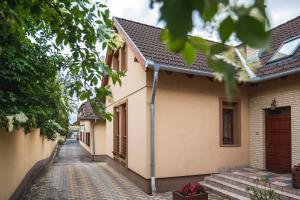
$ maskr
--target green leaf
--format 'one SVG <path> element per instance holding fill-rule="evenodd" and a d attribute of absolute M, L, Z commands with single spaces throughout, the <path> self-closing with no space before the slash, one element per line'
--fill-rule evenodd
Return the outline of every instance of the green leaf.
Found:
<path fill-rule="evenodd" d="M 56 42 L 55 40 L 57 46 L 59 46 L 62 42 L 64 39 L 64 35 L 62 34 L 58 34 L 56 38 Z"/>
<path fill-rule="evenodd" d="M 192 17 L 193 7 L 191 3 L 191 1 L 179 0 L 165 0 L 163 4 L 160 9 L 161 13 L 161 15 L 160 20 L 165 21 L 170 34 L 176 38 L 185 38 L 188 33 L 192 30 L 193 26 Z M 180 17 L 175 17 L 175 16 L 179 16 Z"/>
<path fill-rule="evenodd" d="M 187 42 L 185 45 L 184 49 L 181 52 L 181 54 L 188 65 L 192 65 L 197 55 L 197 51 L 196 50 L 191 44 Z"/>
<path fill-rule="evenodd" d="M 223 74 L 224 82 L 225 80 L 225 86 L 226 92 L 228 97 L 231 97 L 232 95 L 236 90 L 236 76 L 237 70 L 236 72 L 235 66 L 231 65 L 231 64 L 224 61 L 220 59 L 214 58 L 209 58 L 208 61 L 208 66 L 214 71 Z"/>
<path fill-rule="evenodd" d="M 236 24 L 237 37 L 243 42 L 248 45 L 255 48 L 262 48 L 266 47 L 269 42 L 270 36 L 269 32 L 265 31 L 264 23 L 255 18 L 251 16 L 244 16 L 239 19 Z"/>
<path fill-rule="evenodd" d="M 191 37 L 190 36 L 189 41 L 195 48 L 199 50 L 206 55 L 208 55 L 210 51 L 209 44 L 207 41 L 207 40 L 204 39 L 199 37 Z"/>
<path fill-rule="evenodd" d="M 234 22 L 230 16 L 229 15 L 226 19 L 221 22 L 219 29 L 219 34 L 222 42 L 225 43 L 229 38 L 234 31 Z"/>
<path fill-rule="evenodd" d="M 165 43 L 168 42 L 169 38 L 169 31 L 167 29 L 163 29 L 162 31 L 161 29 L 160 37 L 160 41 Z"/>
<path fill-rule="evenodd" d="M 225 45 L 220 43 L 219 43 L 212 45 L 210 48 L 210 53 L 213 55 L 219 54 L 224 52 L 228 50 L 228 46 Z"/>
<path fill-rule="evenodd" d="M 87 92 L 83 92 L 80 96 L 80 100 L 83 101 L 87 99 L 88 95 L 88 93 Z"/>
<path fill-rule="evenodd" d="M 205 4 L 204 12 L 202 16 L 203 16 L 203 18 L 207 21 L 209 21 L 214 17 L 218 10 L 218 6 L 219 4 L 218 0 L 204 0 Z"/>
<path fill-rule="evenodd" d="M 171 51 L 178 53 L 179 52 L 184 48 L 186 40 L 186 38 L 178 38 L 171 36 L 168 29 L 164 29 L 163 31 L 162 29 L 160 36 L 160 40 L 167 45 L 167 48 Z"/>
<path fill-rule="evenodd" d="M 186 39 L 184 38 L 170 38 L 169 43 L 167 45 L 168 49 L 176 53 L 180 52 L 185 46 Z"/>

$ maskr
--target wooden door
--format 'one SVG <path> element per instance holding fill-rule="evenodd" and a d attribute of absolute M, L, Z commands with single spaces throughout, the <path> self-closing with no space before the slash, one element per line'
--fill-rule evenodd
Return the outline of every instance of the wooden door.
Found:
<path fill-rule="evenodd" d="M 266 160 L 266 169 L 273 172 L 280 173 L 290 173 L 291 171 L 291 120 L 290 107 L 286 107 L 282 108 L 277 108 L 274 110 L 269 109 L 265 110 L 265 130 Z"/>

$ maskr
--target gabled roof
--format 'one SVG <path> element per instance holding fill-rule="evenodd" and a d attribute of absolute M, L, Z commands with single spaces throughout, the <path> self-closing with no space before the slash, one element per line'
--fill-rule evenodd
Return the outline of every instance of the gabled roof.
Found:
<path fill-rule="evenodd" d="M 79 106 L 78 118 L 82 120 L 89 120 L 100 119 L 95 113 L 93 110 L 92 106 L 91 106 L 90 102 L 87 101 L 87 102 L 82 103 L 80 107 Z"/>
<path fill-rule="evenodd" d="M 160 34 L 162 29 L 141 23 L 119 18 L 114 18 L 119 32 L 123 32 L 136 49 L 136 50 L 144 60 L 150 60 L 157 64 L 163 64 L 184 69 L 192 69 L 203 72 L 210 72 L 207 66 L 207 60 L 205 55 L 199 52 L 195 61 L 191 67 L 187 65 L 179 54 L 176 54 L 167 50 L 166 45 L 160 41 Z M 295 18 L 270 30 L 271 34 L 271 42 L 270 49 L 261 54 L 260 57 L 261 66 L 257 69 L 256 74 L 258 77 L 265 78 L 285 72 L 299 68 L 300 70 L 300 48 L 298 48 L 294 55 L 268 64 L 269 60 L 274 54 L 283 42 L 294 37 L 300 36 L 300 16 Z"/>
<path fill-rule="evenodd" d="M 160 34 L 162 29 L 157 27 L 152 26 L 136 22 L 125 19 L 117 18 L 116 16 L 115 20 L 121 27 L 125 32 L 141 53 L 145 59 L 147 59 L 159 64 L 164 64 L 179 67 L 186 67 L 204 71 L 210 71 L 207 67 L 207 60 L 205 55 L 199 52 L 196 59 L 192 66 L 188 66 L 184 61 L 182 57 L 178 54 L 168 51 L 165 44 L 160 41 Z"/>

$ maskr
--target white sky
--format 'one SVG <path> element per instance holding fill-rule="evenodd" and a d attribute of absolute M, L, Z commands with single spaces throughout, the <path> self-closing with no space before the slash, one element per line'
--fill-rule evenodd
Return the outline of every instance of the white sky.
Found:
<path fill-rule="evenodd" d="M 158 24 L 159 18 L 159 7 L 157 6 L 152 9 L 149 8 L 149 4 L 150 0 L 107 0 L 107 4 L 111 12 L 111 15 L 114 16 L 140 22 L 146 24 L 162 27 L 162 23 Z M 266 0 L 267 8 L 271 22 L 271 27 L 274 27 L 296 17 L 300 14 L 300 0 Z M 204 32 L 200 30 L 193 30 L 193 34 L 201 34 Z M 250 1 L 248 0 L 239 0 L 242 1 Z M 206 33 L 204 36 L 207 37 Z"/>

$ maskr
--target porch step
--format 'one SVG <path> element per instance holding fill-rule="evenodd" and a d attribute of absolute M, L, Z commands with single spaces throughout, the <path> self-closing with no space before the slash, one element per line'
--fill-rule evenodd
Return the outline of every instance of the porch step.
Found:
<path fill-rule="evenodd" d="M 244 197 L 249 199 L 251 198 L 250 194 L 246 189 L 246 188 L 235 185 L 228 182 L 216 179 L 213 177 L 209 177 L 205 179 L 206 183 L 207 183 L 213 186 L 218 187 L 224 190 L 229 191 Z"/>
<path fill-rule="evenodd" d="M 202 183 L 200 184 L 206 187 L 211 191 L 225 198 L 235 200 L 250 200 L 250 198 L 245 197 L 229 191 L 224 189 L 222 189 L 218 187 L 211 185 L 204 181 L 203 181 L 199 183 Z"/>
<path fill-rule="evenodd" d="M 224 191 L 230 192 L 243 197 L 247 199 L 250 199 L 250 194 L 247 190 L 246 188 L 253 187 L 257 187 L 256 183 L 253 183 L 250 179 L 249 181 L 234 177 L 234 176 L 226 174 L 215 174 L 213 175 L 205 178 L 205 183 L 209 189 L 213 190 L 213 191 L 217 189 Z M 280 199 L 300 200 L 300 196 L 290 193 L 272 188 L 275 192 L 275 193 L 279 195 Z M 226 199 L 227 194 L 222 195 L 222 192 L 218 191 L 220 195 L 225 197 Z M 264 189 L 264 186 L 258 184 L 258 188 L 263 189 Z M 236 198 L 232 198 L 229 196 L 230 199 L 234 199 Z"/>
<path fill-rule="evenodd" d="M 235 172 L 231 173 L 226 173 L 224 174 L 235 178 L 244 180 L 252 183 L 257 184 L 257 178 L 259 178 L 255 176 L 249 177 L 246 176 L 242 173 L 238 172 Z M 300 193 L 295 190 L 296 189 L 285 187 L 281 185 L 271 183 L 270 186 L 272 189 L 282 191 L 293 194 L 298 195 L 300 194 Z M 265 184 L 261 181 L 258 181 L 259 186 L 260 185 L 264 185 Z"/>

